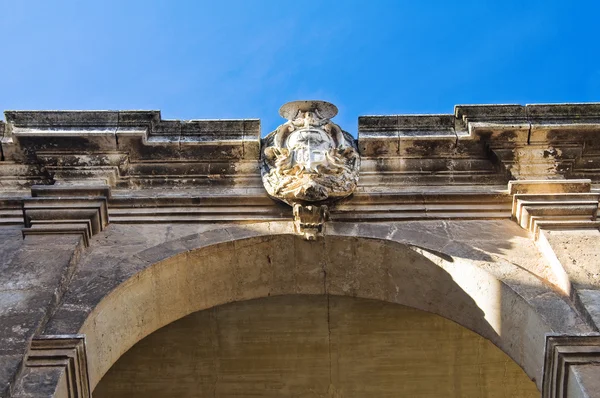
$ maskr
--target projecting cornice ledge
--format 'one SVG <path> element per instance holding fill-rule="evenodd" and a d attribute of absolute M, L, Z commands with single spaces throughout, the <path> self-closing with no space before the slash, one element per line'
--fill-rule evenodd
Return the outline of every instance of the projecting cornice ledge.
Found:
<path fill-rule="evenodd" d="M 170 181 L 174 185 L 206 183 L 211 178 L 214 184 L 222 183 L 232 185 L 232 180 L 247 179 L 245 162 L 256 162 L 259 156 L 260 138 L 260 120 L 162 120 L 159 111 L 6 111 L 6 122 L 2 126 L 0 177 L 5 187 L 26 188 L 33 184 L 51 184 L 57 181 L 86 181 L 96 184 L 105 184 L 127 188 L 154 185 L 158 182 Z M 258 167 L 250 167 L 254 179 L 259 181 Z"/>
<path fill-rule="evenodd" d="M 7 191 L 26 191 L 33 185 L 49 185 L 57 183 L 104 185 L 126 189 L 151 187 L 244 186 L 261 187 L 258 163 L 260 144 L 260 121 L 255 119 L 235 120 L 162 120 L 159 111 L 6 111 L 5 116 L 6 122 L 0 122 L 1 149 L 0 174 L 0 186 Z"/>
<path fill-rule="evenodd" d="M 6 111 L 6 122 L 0 123 L 1 145 L 0 180 L 3 187 L 16 191 L 38 184 L 70 183 L 105 184 L 118 189 L 169 187 L 181 188 L 215 186 L 242 188 L 261 188 L 260 155 L 260 121 L 256 119 L 236 120 L 162 120 L 159 111 Z M 600 103 L 582 104 L 530 105 L 457 105 L 454 114 L 365 116 L 359 118 L 357 147 L 360 157 L 358 189 L 367 191 L 381 187 L 404 189 L 408 186 L 451 185 L 505 185 L 509 180 L 590 179 L 594 184 L 600 182 L 600 120 Z"/>
<path fill-rule="evenodd" d="M 551 230 L 556 229 L 560 230 L 569 229 L 596 229 L 600 227 L 600 222 L 597 221 L 598 205 L 600 198 L 599 192 L 591 192 L 591 180 L 536 180 L 532 181 L 511 181 L 508 186 L 509 194 L 513 196 L 512 217 L 521 227 L 531 232 L 533 237 L 537 240 L 541 229 Z"/>
<path fill-rule="evenodd" d="M 590 178 L 595 182 L 600 180 L 600 141 L 596 138 L 600 133 L 600 103 L 580 104 L 530 105 L 456 105 L 454 115 L 410 115 L 364 116 L 359 118 L 359 148 L 364 159 L 378 159 L 378 169 L 392 166 L 394 158 L 402 158 L 406 168 L 442 173 L 451 170 L 457 175 L 486 177 L 492 181 L 499 171 L 508 179 Z"/>
<path fill-rule="evenodd" d="M 119 144 L 115 138 L 119 136 L 143 136 L 147 144 L 158 143 L 200 144 L 221 143 L 240 143 L 240 141 L 258 141 L 260 137 L 260 121 L 255 119 L 213 120 L 161 120 L 160 111 L 5 111 L 7 130 L 3 140 L 8 142 L 15 137 L 60 137 L 97 139 L 95 143 L 99 145 L 98 150 L 103 143 L 106 149 L 119 149 Z M 103 136 L 103 141 L 98 139 Z"/>
<path fill-rule="evenodd" d="M 24 237 L 31 235 L 54 235 L 71 234 L 80 235 L 85 246 L 89 246 L 91 237 L 104 229 L 108 224 L 108 200 L 110 196 L 110 187 L 103 186 L 33 186 L 31 191 L 32 197 L 23 199 L 24 227 L 22 231 Z"/>
<path fill-rule="evenodd" d="M 542 398 L 591 397 L 597 397 L 600 384 L 597 377 L 600 366 L 600 336 L 596 335 L 582 336 L 559 336 L 550 335 L 546 337 L 545 359 L 542 394 Z M 592 376 L 585 380 L 586 373 Z"/>

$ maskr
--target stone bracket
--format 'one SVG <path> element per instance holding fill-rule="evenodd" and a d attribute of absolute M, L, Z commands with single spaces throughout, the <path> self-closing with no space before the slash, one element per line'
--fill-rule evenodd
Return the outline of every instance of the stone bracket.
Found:
<path fill-rule="evenodd" d="M 565 336 L 547 335 L 546 340 L 545 357 L 542 394 L 542 398 L 563 398 L 567 397 L 567 390 L 569 379 L 569 367 L 579 365 L 600 364 L 600 335 L 578 336 Z"/>
<path fill-rule="evenodd" d="M 328 207 L 325 205 L 304 205 L 296 203 L 293 208 L 294 224 L 296 232 L 304 236 L 306 240 L 316 240 L 318 236 L 323 236 L 323 228 L 325 221 L 327 221 L 329 214 Z"/>
<path fill-rule="evenodd" d="M 91 237 L 104 229 L 109 224 L 107 203 L 110 193 L 108 186 L 32 186 L 32 197 L 24 200 L 23 205 L 24 227 L 22 231 L 24 237 L 28 235 L 49 234 L 80 234 L 87 248 Z"/>
<path fill-rule="evenodd" d="M 513 195 L 512 218 L 523 228 L 531 232 L 537 241 L 540 229 L 566 229 L 599 228 L 600 224 L 597 220 L 598 206 L 600 194 L 590 192 L 591 184 L 589 180 L 560 180 L 556 181 L 510 181 L 509 186 L 509 193 Z"/>
<path fill-rule="evenodd" d="M 66 378 L 67 388 L 69 398 L 87 398 L 91 397 L 84 335 L 44 335 L 33 338 L 31 344 L 25 363 L 25 366 L 37 372 L 42 372 L 52 369 L 64 369 Z"/>

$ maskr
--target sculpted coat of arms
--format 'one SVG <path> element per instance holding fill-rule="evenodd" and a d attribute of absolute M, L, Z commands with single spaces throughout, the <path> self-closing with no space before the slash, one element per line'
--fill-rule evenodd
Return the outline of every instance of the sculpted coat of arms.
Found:
<path fill-rule="evenodd" d="M 283 105 L 278 113 L 289 121 L 280 126 L 263 140 L 262 161 L 262 181 L 269 195 L 293 206 L 296 219 L 302 214 L 307 218 L 326 218 L 327 203 L 350 195 L 357 187 L 360 159 L 354 138 L 330 120 L 337 112 L 337 108 L 332 104 L 322 101 L 295 101 Z"/>

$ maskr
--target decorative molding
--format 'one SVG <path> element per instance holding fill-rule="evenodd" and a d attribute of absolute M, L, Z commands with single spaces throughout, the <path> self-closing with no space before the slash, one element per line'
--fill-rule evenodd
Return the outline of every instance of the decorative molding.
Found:
<path fill-rule="evenodd" d="M 385 193 L 356 192 L 350 197 L 334 204 L 329 210 L 331 221 L 400 221 L 454 219 L 510 219 L 512 199 L 509 195 L 499 190 L 495 192 L 465 192 L 439 189 L 431 192 L 407 192 Z"/>
<path fill-rule="evenodd" d="M 161 190 L 160 195 L 153 191 L 112 191 L 108 203 L 108 216 L 111 224 L 177 223 L 246 222 L 279 221 L 293 220 L 293 209 L 281 202 L 274 201 L 265 194 L 263 187 L 252 190 L 231 190 L 226 194 L 219 192 L 213 194 L 198 190 L 183 192 Z M 330 220 L 351 222 L 364 221 L 395 221 L 457 219 L 511 219 L 512 197 L 502 191 L 502 187 L 466 191 L 454 190 L 449 187 L 445 190 L 437 189 L 433 192 L 396 192 L 390 193 L 357 191 L 351 197 L 343 199 L 329 206 Z M 23 225 L 23 199 L 18 197 L 0 200 L 0 225 Z"/>
<path fill-rule="evenodd" d="M 534 180 L 532 181 L 510 181 L 509 186 L 509 193 L 513 195 L 512 218 L 523 228 L 531 232 L 536 241 L 539 235 L 540 228 L 549 229 L 583 229 L 600 227 L 600 223 L 597 219 L 598 207 L 600 194 L 591 192 L 591 180 L 564 180 L 544 181 Z"/>
<path fill-rule="evenodd" d="M 152 192 L 137 193 L 113 191 L 108 202 L 108 213 L 111 224 L 176 223 L 185 223 L 285 221 L 293 219 L 293 209 L 280 201 L 274 201 L 266 195 L 263 188 L 212 195 L 206 192 L 190 191 L 184 195 L 180 192 L 172 191 L 150 196 Z M 436 192 L 355 193 L 349 198 L 343 199 L 328 206 L 331 220 L 352 222 L 361 221 L 392 221 L 454 219 L 510 219 L 511 213 L 512 198 L 504 192 L 476 192 L 440 191 Z M 11 216 L 18 217 L 18 222 L 22 224 L 22 212 L 20 203 L 17 210 L 12 210 Z"/>
<path fill-rule="evenodd" d="M 512 179 L 528 180 L 535 179 L 570 178 L 592 178 L 596 181 L 600 175 L 597 163 L 600 159 L 592 137 L 600 131 L 600 103 L 564 104 L 504 105 L 456 106 L 455 113 L 458 121 L 466 131 L 468 136 L 486 143 L 486 147 L 490 150 Z"/>
<path fill-rule="evenodd" d="M 90 398 L 91 396 L 88 373 L 88 366 L 85 345 L 85 335 L 42 335 L 32 339 L 30 348 L 25 361 L 25 366 L 41 372 L 49 368 L 55 368 L 64 369 L 66 375 L 67 389 L 69 398 Z"/>
<path fill-rule="evenodd" d="M 542 398 L 566 398 L 569 379 L 569 367 L 578 365 L 595 364 L 600 364 L 600 335 L 578 336 L 564 336 L 548 335 L 546 338 L 545 357 L 542 390 Z"/>
<path fill-rule="evenodd" d="M 260 121 L 255 119 L 233 120 L 162 120 L 159 111 L 7 111 L 1 141 L 0 184 L 12 192 L 29 190 L 30 185 L 82 181 L 108 185 L 115 189 L 151 189 L 159 187 L 261 188 Z M 453 114 L 364 116 L 359 117 L 357 146 L 361 159 L 361 187 L 376 191 L 384 186 L 388 189 L 402 189 L 407 186 L 428 185 L 505 185 L 510 179 L 558 179 L 589 178 L 595 183 L 600 182 L 600 145 L 595 138 L 600 131 L 600 103 L 589 104 L 456 106 Z"/>
<path fill-rule="evenodd" d="M 454 115 L 392 115 L 359 117 L 358 143 L 363 163 L 361 170 L 361 186 L 377 186 L 383 179 L 386 183 L 435 184 L 473 184 L 490 183 L 495 184 L 512 179 L 532 179 L 589 178 L 596 182 L 600 180 L 600 147 L 594 138 L 600 131 L 600 103 L 582 104 L 528 105 L 456 105 Z"/>
<path fill-rule="evenodd" d="M 0 199 L 0 226 L 7 226 L 18 225 L 23 226 L 23 199 L 20 197 L 9 197 Z"/>
<path fill-rule="evenodd" d="M 510 195 L 523 194 L 560 194 L 591 193 L 591 180 L 587 179 L 573 179 L 571 180 L 517 180 L 509 181 L 508 186 L 508 191 Z"/>
<path fill-rule="evenodd" d="M 5 111 L 6 121 L 1 143 L 3 160 L 0 164 L 0 182 L 12 189 L 27 189 L 33 184 L 52 184 L 56 182 L 89 182 L 123 188 L 132 188 L 166 186 L 229 186 L 245 184 L 260 187 L 260 172 L 258 166 L 260 138 L 260 121 L 255 119 L 227 120 L 162 120 L 159 111 Z"/>
<path fill-rule="evenodd" d="M 596 193 L 590 193 L 588 194 L 540 194 L 536 195 L 524 194 L 519 194 L 514 196 L 513 207 L 513 217 L 518 224 L 523 228 L 529 231 L 535 236 L 538 236 L 540 228 L 552 229 L 560 229 L 563 225 L 566 229 L 595 228 L 600 225 L 596 220 L 598 208 L 598 199 L 600 195 Z"/>
<path fill-rule="evenodd" d="M 111 192 L 107 186 L 66 186 L 32 186 L 32 197 L 23 200 L 24 227 L 22 230 L 23 236 L 31 235 L 60 234 L 80 234 L 86 247 L 88 246 L 91 237 L 104 229 L 108 224 L 108 207 L 107 202 Z"/>

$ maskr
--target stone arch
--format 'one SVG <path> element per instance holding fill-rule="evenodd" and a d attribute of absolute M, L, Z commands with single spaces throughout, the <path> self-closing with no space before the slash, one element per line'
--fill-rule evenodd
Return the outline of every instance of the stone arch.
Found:
<path fill-rule="evenodd" d="M 154 331 L 193 312 L 227 303 L 277 295 L 298 294 L 329 294 L 379 300 L 400 304 L 441 315 L 487 338 L 511 357 L 541 387 L 545 337 L 547 333 L 577 330 L 588 333 L 589 328 L 566 299 L 541 279 L 515 264 L 496 258 L 489 258 L 486 252 L 464 243 L 436 241 L 432 235 L 416 231 L 402 235 L 381 224 L 362 224 L 358 227 L 332 223 L 328 227 L 325 237 L 316 242 L 308 242 L 293 233 L 291 223 L 263 223 L 233 226 L 184 237 L 148 249 L 136 256 L 145 262 L 137 273 L 121 282 L 102 287 L 101 292 L 87 298 L 87 313 L 68 324 L 57 322 L 64 331 L 86 334 L 90 381 L 92 389 L 118 358 L 137 342 Z M 60 320 L 60 309 L 55 316 Z"/>

